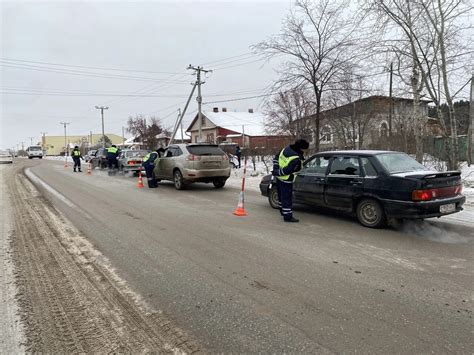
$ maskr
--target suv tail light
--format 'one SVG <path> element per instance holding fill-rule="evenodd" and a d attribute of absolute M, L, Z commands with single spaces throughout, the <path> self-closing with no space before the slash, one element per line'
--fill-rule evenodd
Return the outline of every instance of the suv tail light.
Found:
<path fill-rule="evenodd" d="M 187 156 L 186 159 L 188 161 L 197 161 L 201 160 L 201 156 L 191 154 Z"/>
<path fill-rule="evenodd" d="M 457 185 L 453 186 L 433 189 L 419 190 L 414 190 L 412 193 L 412 201 L 427 201 L 438 198 L 449 197 L 455 196 L 461 194 L 462 190 L 462 185 Z"/>

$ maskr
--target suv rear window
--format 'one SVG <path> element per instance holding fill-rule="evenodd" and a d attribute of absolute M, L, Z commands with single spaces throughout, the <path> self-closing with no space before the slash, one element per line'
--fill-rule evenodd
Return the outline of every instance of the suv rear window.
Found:
<path fill-rule="evenodd" d="M 37 146 L 31 146 L 30 148 L 29 146 L 29 151 L 40 151 L 42 150 L 41 147 Z"/>
<path fill-rule="evenodd" d="M 208 155 L 225 155 L 225 152 L 218 147 L 216 146 L 209 146 L 203 145 L 201 146 L 198 145 L 194 146 L 188 146 L 187 149 L 188 150 L 190 154 L 199 156 Z"/>

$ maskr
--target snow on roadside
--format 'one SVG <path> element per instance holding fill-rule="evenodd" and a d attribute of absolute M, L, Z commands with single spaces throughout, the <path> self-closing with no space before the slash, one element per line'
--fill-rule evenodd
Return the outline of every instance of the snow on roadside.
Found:
<path fill-rule="evenodd" d="M 268 174 L 265 164 L 266 163 L 268 167 L 268 171 L 272 170 L 271 169 L 271 162 L 272 158 L 265 157 L 265 162 L 261 161 L 255 161 L 255 170 L 253 164 L 250 158 L 247 162 L 246 174 L 245 179 L 245 190 L 260 191 L 259 186 L 262 177 Z M 226 186 L 230 187 L 241 188 L 244 169 L 244 159 L 242 159 L 242 165 L 240 169 L 232 169 L 230 177 L 226 182 Z"/>
<path fill-rule="evenodd" d="M 13 224 L 9 197 L 6 190 L 5 173 L 11 166 L 0 165 L 0 242 L 0 313 L 2 316 L 0 318 L 0 352 L 7 354 L 18 354 L 26 352 L 23 345 L 25 341 L 24 332 L 18 313 L 18 305 L 15 299 L 17 291 L 14 275 L 14 267 L 10 247 L 10 238 L 13 231 Z"/>

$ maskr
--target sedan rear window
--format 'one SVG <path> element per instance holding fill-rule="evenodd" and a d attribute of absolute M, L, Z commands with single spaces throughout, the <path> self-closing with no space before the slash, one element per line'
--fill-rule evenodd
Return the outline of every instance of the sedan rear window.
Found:
<path fill-rule="evenodd" d="M 143 157 L 148 154 L 148 151 L 144 150 L 139 150 L 135 151 L 127 151 L 125 154 L 125 156 L 130 158 L 131 157 Z"/>
<path fill-rule="evenodd" d="M 42 149 L 41 147 L 37 146 L 31 146 L 33 147 L 29 147 L 29 151 L 41 151 Z"/>
<path fill-rule="evenodd" d="M 427 168 L 406 154 L 402 153 L 390 153 L 386 154 L 380 154 L 375 156 L 378 160 L 390 174 L 415 171 L 420 171 L 427 170 Z"/>
<path fill-rule="evenodd" d="M 187 149 L 188 150 L 190 154 L 199 156 L 208 155 L 225 155 L 225 152 L 218 147 L 216 146 L 197 145 L 195 146 L 188 146 Z"/>

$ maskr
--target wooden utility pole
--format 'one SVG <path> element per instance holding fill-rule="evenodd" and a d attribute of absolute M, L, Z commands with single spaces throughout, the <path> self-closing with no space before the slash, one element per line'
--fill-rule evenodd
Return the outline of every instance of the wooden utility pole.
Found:
<path fill-rule="evenodd" d="M 99 106 L 95 106 L 95 108 L 101 110 L 102 126 L 102 147 L 105 148 L 105 138 L 104 121 L 104 110 L 107 110 L 108 108 L 109 107 Z"/>
<path fill-rule="evenodd" d="M 389 149 L 392 149 L 392 124 L 393 104 L 393 63 L 391 63 L 390 66 L 390 70 L 389 91 L 389 120 L 388 125 L 389 133 L 388 131 L 389 139 Z"/>
<path fill-rule="evenodd" d="M 195 71 L 197 75 L 197 79 L 196 83 L 198 87 L 198 95 L 196 99 L 197 99 L 198 105 L 198 141 L 202 143 L 202 101 L 201 86 L 204 82 L 201 81 L 201 72 L 207 73 L 212 71 L 210 70 L 204 70 L 204 68 L 200 66 L 196 67 L 189 65 L 187 69 L 190 69 Z"/>
<path fill-rule="evenodd" d="M 46 155 L 46 139 L 45 134 L 46 136 L 47 132 L 40 132 L 42 135 L 42 147 L 43 155 Z"/>
<path fill-rule="evenodd" d="M 69 153 L 67 141 L 67 132 L 66 127 L 71 123 L 65 122 L 60 122 L 64 127 L 64 132 L 65 150 L 64 154 L 65 158 L 65 163 L 64 167 L 67 168 L 67 157 Z"/>
<path fill-rule="evenodd" d="M 470 121 L 468 132 L 468 141 L 467 160 L 469 167 L 472 163 L 473 150 L 474 141 L 473 143 L 474 137 L 473 131 L 474 127 L 474 75 L 473 73 L 471 79 L 470 100 L 470 108 L 469 112 L 470 118 L 469 123 Z"/>

